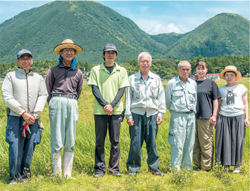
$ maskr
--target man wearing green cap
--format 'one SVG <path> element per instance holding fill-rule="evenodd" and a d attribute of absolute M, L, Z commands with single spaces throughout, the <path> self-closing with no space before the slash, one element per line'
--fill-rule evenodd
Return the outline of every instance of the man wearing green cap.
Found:
<path fill-rule="evenodd" d="M 81 93 L 83 81 L 83 75 L 80 69 L 76 68 L 75 65 L 77 62 L 75 55 L 81 52 L 82 48 L 74 43 L 71 39 L 67 39 L 62 42 L 63 43 L 58 45 L 54 48 L 54 52 L 60 55 L 58 65 L 54 67 L 49 70 L 46 76 L 46 84 L 49 95 L 48 99 L 49 107 L 49 112 L 51 132 L 51 152 L 53 172 L 55 173 L 61 173 L 61 155 L 60 151 L 64 146 L 63 163 L 63 174 L 67 177 L 71 177 L 71 175 L 73 164 L 73 160 L 75 145 L 76 130 L 76 126 L 78 119 L 78 107 L 77 100 Z"/>
<path fill-rule="evenodd" d="M 118 66 L 115 62 L 117 55 L 117 50 L 115 45 L 111 44 L 106 44 L 103 50 L 102 56 L 104 60 L 104 63 L 93 68 L 92 68 L 88 84 L 92 87 L 92 91 L 95 97 L 94 106 L 95 130 L 96 141 L 95 152 L 95 173 L 94 177 L 100 177 L 104 175 L 106 171 L 105 164 L 104 155 L 104 146 L 105 138 L 107 133 L 107 129 L 109 129 L 109 136 L 111 144 L 110 158 L 109 165 L 109 172 L 113 175 L 118 177 L 122 175 L 119 172 L 119 167 L 120 149 L 119 142 L 120 128 L 120 124 L 122 120 L 123 104 L 121 99 L 124 93 L 124 89 L 129 86 L 128 78 L 126 70 L 122 67 Z"/>

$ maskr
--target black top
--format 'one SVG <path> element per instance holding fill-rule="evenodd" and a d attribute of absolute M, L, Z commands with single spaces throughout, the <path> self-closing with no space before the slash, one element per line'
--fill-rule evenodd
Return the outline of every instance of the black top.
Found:
<path fill-rule="evenodd" d="M 197 85 L 197 103 L 196 108 L 197 112 L 196 115 L 196 119 L 208 119 L 212 116 L 213 110 L 213 100 L 215 100 L 221 98 L 221 94 L 220 93 L 217 85 L 213 80 L 209 79 L 205 79 L 204 81 L 196 81 Z"/>
<path fill-rule="evenodd" d="M 106 107 L 104 106 L 108 105 L 106 101 L 104 100 L 98 87 L 99 86 L 93 85 L 92 86 L 92 92 L 99 104 L 103 107 Z M 110 105 L 114 108 L 120 100 L 122 97 L 124 93 L 125 88 L 123 87 L 119 89 L 114 99 Z"/>
<path fill-rule="evenodd" d="M 106 68 L 109 72 L 111 74 L 116 65 L 114 65 L 110 67 L 105 66 Z"/>

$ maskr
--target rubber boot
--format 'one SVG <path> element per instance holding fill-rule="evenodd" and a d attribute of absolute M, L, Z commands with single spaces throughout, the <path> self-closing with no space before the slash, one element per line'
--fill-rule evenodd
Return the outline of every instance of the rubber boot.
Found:
<path fill-rule="evenodd" d="M 61 154 L 60 152 L 58 153 L 54 153 L 52 156 L 52 167 L 54 174 L 55 174 L 59 173 L 61 176 Z"/>
<path fill-rule="evenodd" d="M 71 174 L 73 166 L 73 160 L 74 152 L 68 152 L 64 151 L 63 158 L 63 173 L 65 177 L 70 178 L 71 176 Z"/>

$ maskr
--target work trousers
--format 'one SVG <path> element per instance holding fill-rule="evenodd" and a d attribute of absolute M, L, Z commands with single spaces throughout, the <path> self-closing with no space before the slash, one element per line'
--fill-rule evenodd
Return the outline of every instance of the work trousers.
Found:
<path fill-rule="evenodd" d="M 94 168 L 96 173 L 100 172 L 101 171 L 105 173 L 106 172 L 105 161 L 105 155 L 104 150 L 105 140 L 107 132 L 107 128 L 109 131 L 109 137 L 111 144 L 110 156 L 109 165 L 109 171 L 112 173 L 119 172 L 120 147 L 119 141 L 120 131 L 121 115 L 114 115 L 110 116 L 106 115 L 94 115 L 95 123 L 95 134 L 96 138 L 95 153 L 95 163 Z"/>
<path fill-rule="evenodd" d="M 193 160 L 195 165 L 200 168 L 204 170 L 211 170 L 213 163 L 213 135 L 214 129 L 212 125 L 210 123 L 210 119 L 198 119 L 197 118 L 196 123 L 195 142 L 193 152 Z"/>
<path fill-rule="evenodd" d="M 78 109 L 77 100 L 64 97 L 52 97 L 49 103 L 49 116 L 50 120 L 51 138 L 51 156 L 53 160 L 53 154 L 56 153 L 60 152 L 60 151 L 64 146 L 64 151 L 70 152 L 74 152 L 75 139 L 76 135 L 76 127 L 78 119 Z"/>
<path fill-rule="evenodd" d="M 31 133 L 31 137 L 29 139 L 25 139 L 21 136 L 23 128 L 24 120 L 22 117 L 12 116 L 8 116 L 6 130 L 6 141 L 9 145 L 9 163 L 10 177 L 9 181 L 10 183 L 13 179 L 23 177 L 21 178 L 26 178 L 28 173 L 31 173 L 30 166 L 32 161 L 33 153 L 35 149 L 36 144 L 39 144 L 41 140 L 41 131 L 38 127 L 38 120 L 35 120 L 35 123 L 29 126 L 30 128 Z"/>
<path fill-rule="evenodd" d="M 146 114 L 142 115 L 137 115 L 139 114 L 132 113 L 132 116 L 134 121 L 134 125 L 129 127 L 130 138 L 131 140 L 130 145 L 130 149 L 128 158 L 127 163 L 127 167 L 128 171 L 132 172 L 136 172 L 140 169 L 141 165 L 141 148 L 143 144 L 143 143 L 145 139 L 147 151 L 148 156 L 147 161 L 150 170 L 157 172 L 159 171 L 159 157 L 156 150 L 156 138 L 158 130 L 158 126 L 156 122 L 157 114 L 152 116 L 147 117 Z"/>
<path fill-rule="evenodd" d="M 194 112 L 187 113 L 183 113 L 173 112 L 172 110 L 171 115 L 170 121 L 169 132 L 168 141 L 171 146 L 171 169 L 180 169 L 181 159 L 181 157 L 182 159 L 182 167 L 191 170 L 192 168 L 193 149 L 195 137 L 195 116 Z M 183 155 L 183 159 L 182 157 L 182 153 Z"/>

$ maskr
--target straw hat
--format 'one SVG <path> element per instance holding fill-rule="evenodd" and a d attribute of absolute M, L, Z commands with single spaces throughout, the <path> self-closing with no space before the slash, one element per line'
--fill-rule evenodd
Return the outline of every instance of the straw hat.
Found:
<path fill-rule="evenodd" d="M 76 50 L 76 54 L 78 54 L 82 51 L 82 47 L 78 46 L 80 45 L 74 44 L 74 42 L 70 39 L 65 39 L 62 43 L 62 44 L 57 45 L 54 49 L 54 51 L 55 53 L 60 55 L 60 51 L 63 49 L 67 48 L 71 48 Z"/>
<path fill-rule="evenodd" d="M 225 79 L 225 75 L 224 77 L 225 72 L 232 71 L 230 72 L 235 72 L 237 74 L 235 80 L 236 81 L 240 80 L 242 76 L 240 72 L 236 70 L 238 69 L 234 66 L 226 66 L 224 70 L 220 73 L 220 77 L 221 79 Z"/>

